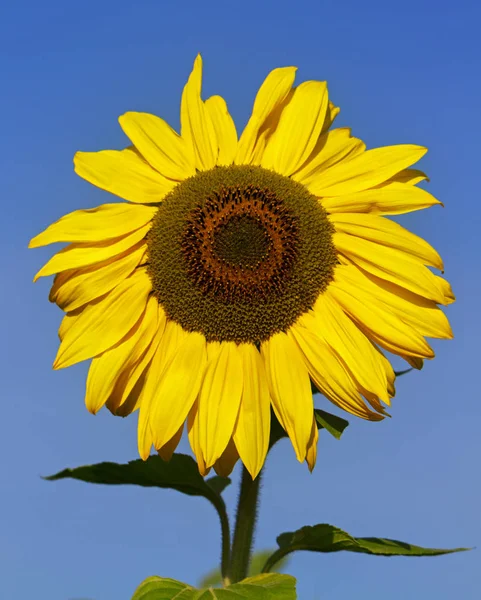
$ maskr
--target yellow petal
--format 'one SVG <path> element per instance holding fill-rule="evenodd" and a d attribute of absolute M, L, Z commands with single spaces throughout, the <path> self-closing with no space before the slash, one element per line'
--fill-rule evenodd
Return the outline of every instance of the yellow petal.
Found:
<path fill-rule="evenodd" d="M 56 303 L 65 312 L 73 311 L 110 291 L 130 275 L 141 262 L 145 254 L 146 243 L 141 240 L 137 245 L 118 256 L 82 269 L 70 269 L 57 274 L 50 292 L 49 300 Z"/>
<path fill-rule="evenodd" d="M 332 101 L 329 100 L 328 107 L 326 112 L 326 116 L 321 133 L 325 133 L 332 125 L 335 119 L 340 112 L 340 108 L 334 105 Z"/>
<path fill-rule="evenodd" d="M 366 389 L 374 393 L 387 404 L 389 404 L 388 384 L 386 375 L 386 371 L 379 352 L 359 329 L 345 314 L 336 302 L 332 299 L 328 293 L 323 293 L 317 300 L 312 313 L 307 313 L 298 320 L 299 324 L 316 333 L 319 338 L 329 345 L 351 372 L 354 378 Z"/>
<path fill-rule="evenodd" d="M 161 458 L 165 461 L 170 461 L 181 439 L 184 425 L 183 422 L 176 434 L 163 446 L 159 449 L 157 451 Z"/>
<path fill-rule="evenodd" d="M 398 354 L 430 358 L 434 356 L 432 349 L 422 336 L 401 317 L 392 312 L 388 305 L 383 304 L 376 296 L 364 294 L 346 278 L 344 272 L 341 278 L 340 273 L 329 286 L 329 294 L 341 305 L 343 309 L 356 323 L 361 330 L 371 339 L 389 351 Z"/>
<path fill-rule="evenodd" d="M 251 116 L 239 140 L 235 164 L 251 164 L 259 134 L 263 126 L 271 113 L 283 103 L 291 91 L 292 86 L 295 78 L 297 67 L 286 67 L 275 69 L 270 72 L 261 86 L 256 96 Z"/>
<path fill-rule="evenodd" d="M 336 271 L 336 281 L 341 281 L 346 288 L 351 285 L 351 289 L 356 289 L 360 300 L 367 303 L 373 298 L 382 303 L 405 324 L 412 327 L 423 336 L 445 339 L 452 339 L 452 330 L 446 317 L 440 308 L 435 303 L 394 284 L 363 272 L 353 266 L 344 266 Z"/>
<path fill-rule="evenodd" d="M 295 171 L 307 160 L 315 146 L 318 139 L 325 119 L 328 102 L 327 82 L 307 81 L 298 86 L 295 90 L 292 98 L 281 114 L 277 128 L 268 142 L 262 161 L 262 166 L 272 169 L 279 173 L 289 176 Z"/>
<path fill-rule="evenodd" d="M 218 152 L 218 143 L 213 123 L 210 114 L 201 98 L 202 78 L 202 59 L 199 54 L 195 60 L 192 72 L 184 88 L 181 101 L 181 131 L 182 137 L 192 149 L 195 159 L 195 167 L 200 170 L 207 170 L 212 168 L 216 165 Z"/>
<path fill-rule="evenodd" d="M 147 460 L 150 454 L 153 443 L 152 434 L 150 426 L 149 416 L 150 402 L 147 400 L 151 397 L 146 394 L 147 385 L 149 382 L 149 391 L 152 392 L 152 385 L 150 382 L 158 377 L 158 373 L 156 373 L 153 360 L 147 368 L 143 377 L 143 386 L 140 396 L 144 400 L 140 402 L 140 407 L 138 419 L 138 426 L 137 430 L 138 434 L 138 451 L 142 460 Z"/>
<path fill-rule="evenodd" d="M 298 459 L 301 463 L 305 460 L 308 444 L 311 434 L 313 407 L 312 393 L 308 375 L 308 371 L 301 354 L 292 339 L 284 333 L 280 333 L 273 336 L 261 345 L 261 352 L 265 362 L 268 381 L 274 411 L 280 423 L 289 435 Z"/>
<path fill-rule="evenodd" d="M 386 375 L 387 381 L 387 386 L 389 397 L 392 398 L 396 395 L 395 384 L 396 376 L 393 368 L 390 362 L 384 355 L 380 349 L 376 345 L 375 347 L 379 354 L 381 359 L 381 363 L 383 364 Z"/>
<path fill-rule="evenodd" d="M 405 360 L 408 362 L 410 366 L 418 370 L 422 369 L 424 365 L 424 359 L 417 357 L 400 355 Z"/>
<path fill-rule="evenodd" d="M 64 368 L 98 355 L 112 347 L 124 337 L 135 325 L 144 311 L 148 296 L 151 291 L 151 282 L 144 268 L 139 268 L 131 275 L 104 297 L 86 306 L 80 314 L 74 318 L 74 324 L 67 329 L 60 345 L 54 365 L 55 369 Z"/>
<path fill-rule="evenodd" d="M 157 309 L 157 318 L 156 329 L 153 337 L 143 353 L 137 361 L 133 361 L 128 369 L 124 369 L 121 375 L 117 380 L 115 386 L 106 402 L 106 406 L 113 414 L 124 417 L 133 412 L 140 407 L 144 385 L 148 370 L 153 357 L 157 351 L 165 329 L 166 321 L 166 317 L 162 308 L 158 304 Z"/>
<path fill-rule="evenodd" d="M 456 299 L 450 284 L 440 276 L 435 275 L 434 277 L 437 284 L 443 295 L 443 302 L 439 302 L 444 305 L 448 305 L 456 301 Z"/>
<path fill-rule="evenodd" d="M 71 269 L 88 266 L 105 261 L 122 254 L 137 245 L 140 241 L 145 239 L 150 228 L 150 224 L 141 228 L 126 236 L 105 241 L 90 243 L 86 243 L 78 242 L 70 244 L 54 255 L 34 277 L 34 282 L 40 278 Z"/>
<path fill-rule="evenodd" d="M 109 239 L 117 238 L 128 234 L 150 223 L 156 212 L 156 208 L 119 203 L 101 205 L 95 208 L 75 211 L 66 215 L 51 225 L 45 230 L 30 241 L 29 248 L 33 248 L 59 242 L 99 242 Z"/>
<path fill-rule="evenodd" d="M 198 466 L 199 471 L 202 476 L 206 476 L 210 469 L 206 467 L 204 457 L 200 443 L 199 436 L 200 428 L 199 430 L 198 407 L 198 400 L 196 400 L 189 413 L 187 421 L 188 438 L 193 452 L 194 452 Z"/>
<path fill-rule="evenodd" d="M 214 468 L 217 474 L 222 477 L 227 477 L 231 474 L 234 467 L 239 458 L 239 454 L 235 445 L 231 438 L 226 448 L 221 456 L 214 465 Z"/>
<path fill-rule="evenodd" d="M 215 131 L 218 143 L 218 152 L 217 165 L 228 165 L 233 163 L 237 150 L 237 134 L 235 124 L 228 110 L 225 100 L 220 96 L 212 96 L 205 101 L 205 106 L 211 118 Z"/>
<path fill-rule="evenodd" d="M 377 395 L 364 388 L 358 382 L 358 390 L 375 411 L 386 416 L 392 416 L 386 412 L 385 407 L 381 403 Z"/>
<path fill-rule="evenodd" d="M 140 407 L 138 425 L 138 448 L 140 456 L 144 461 L 149 456 L 153 440 L 150 422 L 154 401 L 158 399 L 157 392 L 160 379 L 165 369 L 177 351 L 180 345 L 186 338 L 188 334 L 178 325 L 172 321 L 167 321 L 150 363 L 147 367 L 145 374 L 144 383 L 139 401 Z M 164 443 L 166 443 L 171 438 L 167 438 Z"/>
<path fill-rule="evenodd" d="M 125 417 L 140 408 L 145 380 L 146 375 L 153 357 L 159 346 L 161 336 L 155 336 L 153 341 L 137 364 L 119 380 L 119 388 L 116 387 L 106 403 L 106 405 L 115 415 Z"/>
<path fill-rule="evenodd" d="M 321 393 L 332 402 L 344 410 L 361 418 L 375 421 L 383 419 L 383 416 L 373 412 L 366 406 L 361 397 L 354 381 L 344 365 L 330 347 L 313 332 L 296 324 L 291 328 L 289 335 L 297 344 L 302 355 L 310 376 Z M 309 419 L 309 441 L 312 424 Z"/>
<path fill-rule="evenodd" d="M 403 183 L 414 186 L 424 180 L 429 181 L 428 177 L 423 171 L 416 169 L 404 169 L 390 178 L 387 182 L 388 184 L 394 182 Z"/>
<path fill-rule="evenodd" d="M 319 433 L 315 417 L 314 415 L 313 419 L 311 435 L 308 445 L 306 457 L 306 461 L 308 465 L 309 470 L 312 472 L 315 466 L 317 458 L 317 448 Z"/>
<path fill-rule="evenodd" d="M 266 146 L 276 131 L 284 110 L 288 106 L 292 99 L 294 94 L 295 88 L 292 88 L 283 101 L 279 103 L 276 107 L 268 116 L 259 130 L 255 144 L 249 164 L 260 166 L 263 162 Z"/>
<path fill-rule="evenodd" d="M 337 250 L 362 269 L 381 278 L 401 286 L 415 293 L 438 303 L 444 304 L 444 296 L 434 274 L 426 267 L 413 257 L 402 251 L 379 244 L 338 231 L 334 234 L 333 239 Z"/>
<path fill-rule="evenodd" d="M 162 448 L 175 434 L 186 418 L 199 392 L 204 375 L 206 363 L 206 342 L 204 336 L 198 333 L 194 332 L 187 334 L 165 366 L 154 390 L 150 402 L 150 412 L 149 419 L 153 442 L 156 449 Z M 164 343 L 165 335 L 159 349 L 161 354 Z"/>
<path fill-rule="evenodd" d="M 111 348 L 92 360 L 87 378 L 85 402 L 88 410 L 95 414 L 105 403 L 112 393 L 117 382 L 125 372 L 129 372 L 138 362 L 152 341 L 157 329 L 158 309 L 157 311 L 158 301 L 152 296 L 148 301 L 145 311 L 139 320 L 123 339 Z"/>
<path fill-rule="evenodd" d="M 241 403 L 236 427 L 233 438 L 243 463 L 254 480 L 263 466 L 268 451 L 270 432 L 270 395 L 263 360 L 254 345 L 248 344 L 239 344 L 238 349 L 243 364 L 244 384 Z"/>
<path fill-rule="evenodd" d="M 426 265 L 432 266 L 442 271 L 444 267 L 442 259 L 436 250 L 422 238 L 410 232 L 400 225 L 384 217 L 371 214 L 341 213 L 331 215 L 330 219 L 336 230 L 384 246 L 400 250 Z"/>
<path fill-rule="evenodd" d="M 371 189 L 336 197 L 326 197 L 322 199 L 322 204 L 329 213 L 344 213 L 349 212 L 397 215 L 427 208 L 434 205 L 443 205 L 440 201 L 426 191 L 406 182 L 392 182 Z"/>
<path fill-rule="evenodd" d="M 129 394 L 128 393 L 121 405 L 117 397 L 117 391 L 121 385 L 115 385 L 114 390 L 107 400 L 105 404 L 112 414 L 116 416 L 125 417 L 129 415 L 139 408 L 140 404 L 139 400 L 143 389 L 147 369 L 145 369 L 138 379 L 136 379 Z M 124 372 L 118 382 L 118 383 L 123 382 L 128 376 Z M 121 389 L 118 393 L 119 397 L 122 393 Z"/>
<path fill-rule="evenodd" d="M 351 136 L 351 132 L 350 128 L 341 128 L 330 131 L 327 131 L 319 137 L 310 157 L 292 177 L 297 181 L 307 186 L 321 176 L 321 173 L 339 162 L 347 159 L 351 159 L 365 151 L 365 144 L 360 140 Z"/>
<path fill-rule="evenodd" d="M 370 188 L 385 181 L 401 170 L 417 162 L 428 151 L 424 147 L 412 145 L 398 145 L 385 147 L 369 150 L 349 160 L 345 160 L 333 166 L 321 174 L 307 186 L 313 194 L 320 196 L 335 196 L 353 193 Z"/>
<path fill-rule="evenodd" d="M 58 332 L 59 339 L 62 341 L 70 328 L 74 325 L 78 317 L 83 311 L 85 307 L 83 308 L 72 312 L 65 315 L 61 322 Z"/>
<path fill-rule="evenodd" d="M 193 153 L 189 145 L 162 119 L 152 114 L 136 112 L 127 112 L 118 119 L 123 130 L 147 162 L 158 172 L 166 178 L 177 181 L 181 181 L 195 174 Z"/>
<path fill-rule="evenodd" d="M 214 465 L 224 451 L 232 435 L 239 411 L 243 386 L 243 365 L 237 345 L 233 342 L 209 343 L 209 360 L 198 400 L 199 436 L 200 443 L 207 467 Z"/>
<path fill-rule="evenodd" d="M 97 152 L 77 152 L 74 158 L 75 172 L 81 177 L 96 186 L 120 197 L 135 203 L 158 203 L 162 201 L 163 197 L 171 191 L 176 183 L 164 177 L 153 169 L 142 157 L 135 148 L 127 148 L 121 151 L 109 150 Z"/>

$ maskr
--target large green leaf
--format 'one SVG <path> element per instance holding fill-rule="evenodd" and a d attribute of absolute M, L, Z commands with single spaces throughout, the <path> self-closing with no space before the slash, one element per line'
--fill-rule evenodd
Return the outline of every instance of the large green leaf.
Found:
<path fill-rule="evenodd" d="M 239 583 L 223 588 L 196 589 L 175 580 L 156 577 L 150 577 L 139 585 L 131 600 L 242 600 L 247 598 L 251 600 L 296 600 L 295 579 L 289 575 L 271 574 L 263 574 L 248 578 Z"/>
<path fill-rule="evenodd" d="M 122 485 L 129 484 L 147 487 L 170 488 L 189 495 L 205 497 L 217 507 L 223 502 L 215 486 L 209 485 L 199 473 L 195 460 L 191 456 L 175 453 L 170 461 L 166 462 L 158 456 L 151 456 L 145 461 L 135 460 L 125 464 L 106 462 L 64 470 L 45 479 L 52 481 L 68 478 L 75 479 L 91 483 L 113 485 Z"/>
<path fill-rule="evenodd" d="M 154 576 L 147 579 L 142 582 L 132 596 L 132 600 L 171 600 L 175 598 L 178 600 L 189 600 L 195 597 L 195 591 L 192 587 L 172 579 L 158 577 Z"/>
<path fill-rule="evenodd" d="M 263 550 L 254 553 L 251 560 L 248 573 L 250 577 L 260 574 L 266 562 L 274 551 L 275 550 Z M 222 585 L 222 575 L 219 568 L 215 568 L 203 577 L 199 585 L 203 588 L 213 586 Z M 271 572 L 279 573 L 285 568 L 289 559 L 285 557 L 279 560 Z"/>
<path fill-rule="evenodd" d="M 326 524 L 319 524 L 314 526 L 306 526 L 294 532 L 283 533 L 277 539 L 279 548 L 267 561 L 264 571 L 268 571 L 278 560 L 295 551 L 304 550 L 319 552 L 328 552 L 347 551 L 374 555 L 387 556 L 434 556 L 468 550 L 468 548 L 442 549 L 425 548 L 394 540 L 383 538 L 375 538 L 371 537 L 359 538 L 353 537 L 346 532 L 336 527 Z"/>

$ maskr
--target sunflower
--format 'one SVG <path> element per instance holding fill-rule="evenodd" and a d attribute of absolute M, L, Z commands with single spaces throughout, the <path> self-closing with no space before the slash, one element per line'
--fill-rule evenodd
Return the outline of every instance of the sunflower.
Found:
<path fill-rule="evenodd" d="M 448 283 L 428 268 L 444 269 L 440 255 L 426 242 L 386 217 L 426 208 L 441 202 L 416 185 L 427 176 L 411 167 L 427 150 L 412 144 L 369 149 L 346 128 L 330 129 L 339 109 L 329 101 L 326 82 L 308 81 L 294 87 L 296 67 L 277 68 L 268 75 L 258 91 L 250 119 L 239 138 L 223 97 L 201 98 L 202 61 L 198 55 L 181 98 L 181 135 L 156 115 L 128 111 L 118 121 L 133 145 L 119 151 L 78 152 L 74 160 L 76 173 L 89 182 L 125 200 L 67 214 L 30 241 L 30 248 L 67 241 L 34 278 L 56 274 L 49 298 L 66 313 L 59 330 L 60 346 L 53 368 L 59 369 L 92 358 L 86 385 L 86 406 L 94 414 L 105 404 L 113 414 L 124 416 L 139 408 L 138 443 L 140 456 L 146 460 L 153 446 L 165 460 L 173 454 L 185 426 L 202 475 L 212 467 L 227 475 L 239 457 L 254 478 L 264 464 L 269 442 L 271 409 L 291 440 L 297 458 L 314 468 L 318 434 L 314 418 L 311 383 L 335 405 L 363 419 L 381 421 L 394 393 L 395 374 L 382 349 L 400 356 L 417 369 L 435 354 L 425 338 L 452 338 L 449 322 L 439 307 L 455 300 Z"/>

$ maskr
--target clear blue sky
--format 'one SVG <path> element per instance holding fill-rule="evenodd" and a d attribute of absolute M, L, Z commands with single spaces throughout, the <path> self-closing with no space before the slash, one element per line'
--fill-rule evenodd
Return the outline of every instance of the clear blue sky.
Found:
<path fill-rule="evenodd" d="M 181 90 L 198 51 L 205 59 L 205 94 L 224 94 L 239 127 L 246 122 L 258 84 L 272 67 L 299 65 L 299 79 L 328 79 L 332 99 L 343 108 L 338 124 L 347 125 L 370 146 L 415 142 L 431 149 L 421 166 L 431 175 L 429 189 L 447 205 L 402 219 L 416 232 L 428 238 L 441 253 L 459 302 L 448 308 L 456 340 L 434 344 L 438 357 L 422 371 L 400 378 L 390 420 L 375 424 L 352 420 L 342 442 L 321 434 L 318 465 L 313 475 L 297 463 L 288 444 L 279 445 L 270 457 L 264 483 L 257 548 L 270 547 L 279 532 L 318 522 L 334 523 L 355 535 L 380 535 L 435 547 L 481 545 L 481 516 L 479 358 L 481 284 L 479 276 L 481 73 L 479 30 L 481 10 L 475 0 L 450 3 L 424 0 L 393 2 L 372 0 L 287 1 L 92 1 L 74 2 L 18 0 L 0 8 L 1 220 L 2 408 L 0 446 L 2 469 L 0 563 L 0 597 L 10 600 L 127 599 L 141 580 L 154 573 L 194 583 L 217 562 L 219 530 L 216 515 L 206 501 L 163 491 L 95 486 L 69 481 L 46 483 L 39 478 L 66 467 L 107 460 L 123 462 L 136 457 L 136 416 L 122 420 L 105 411 L 93 418 L 82 404 L 87 365 L 52 372 L 61 312 L 47 301 L 50 280 L 33 285 L 31 279 L 52 249 L 27 251 L 28 239 L 64 213 L 110 201 L 108 195 L 86 184 L 72 173 L 74 151 L 124 147 L 126 143 L 116 118 L 127 110 L 152 111 L 177 126 Z M 332 555 L 297 554 L 290 565 L 302 600 L 327 598 L 473 600 L 481 597 L 480 552 L 425 559 L 387 559 L 343 553 Z M 235 501 L 235 486 L 225 496 L 232 507 Z"/>

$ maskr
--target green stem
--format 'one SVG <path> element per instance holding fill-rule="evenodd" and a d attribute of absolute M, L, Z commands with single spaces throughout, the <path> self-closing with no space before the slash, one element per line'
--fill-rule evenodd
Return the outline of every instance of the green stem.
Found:
<path fill-rule="evenodd" d="M 224 585 L 229 585 L 230 581 L 229 582 L 228 574 L 230 559 L 230 526 L 225 504 L 222 498 L 219 497 L 216 501 L 215 504 L 220 520 L 221 530 L 221 572 Z"/>
<path fill-rule="evenodd" d="M 269 573 L 274 565 L 281 560 L 285 556 L 293 551 L 291 549 L 287 550 L 279 549 L 273 553 L 267 560 L 263 568 L 262 569 L 261 573 Z"/>
<path fill-rule="evenodd" d="M 233 541 L 229 578 L 232 584 L 242 580 L 247 577 L 252 550 L 257 515 L 260 485 L 261 473 L 260 472 L 254 481 L 248 471 L 243 467 L 234 534 Z"/>

